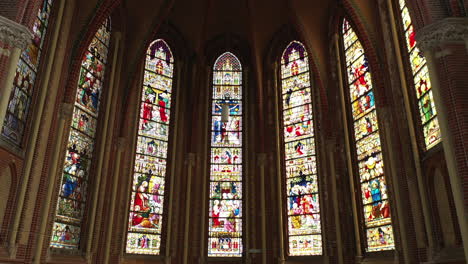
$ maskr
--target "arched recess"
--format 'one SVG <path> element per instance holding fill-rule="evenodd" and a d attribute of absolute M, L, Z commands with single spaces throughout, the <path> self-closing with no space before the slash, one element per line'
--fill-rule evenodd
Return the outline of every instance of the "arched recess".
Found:
<path fill-rule="evenodd" d="M 16 198 L 17 184 L 17 174 L 16 163 L 11 162 L 4 167 L 0 168 L 0 182 L 2 182 L 0 189 L 0 212 L 2 213 L 0 216 L 0 229 L 1 227 L 0 241 L 7 241 L 7 237 L 10 231 L 8 228 L 12 217 Z"/>

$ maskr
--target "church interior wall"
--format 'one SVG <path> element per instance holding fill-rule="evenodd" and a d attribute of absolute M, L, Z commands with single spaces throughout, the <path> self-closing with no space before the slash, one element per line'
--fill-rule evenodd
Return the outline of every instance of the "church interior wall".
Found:
<path fill-rule="evenodd" d="M 389 24 L 386 1 L 346 0 L 339 4 L 327 0 L 317 4 L 301 1 L 269 5 L 269 1 L 245 2 L 245 7 L 231 3 L 232 14 L 226 15 L 212 13 L 225 5 L 219 2 L 195 5 L 189 1 L 182 1 L 205 15 L 195 15 L 173 1 L 144 1 L 138 6 L 125 1 L 89 1 L 57 0 L 52 15 L 58 17 L 60 2 L 63 6 L 62 21 L 52 20 L 52 27 L 58 27 L 56 50 L 45 52 L 55 56 L 44 60 L 35 97 L 39 99 L 42 89 L 47 89 L 47 102 L 42 106 L 36 98 L 31 112 L 43 111 L 34 122 L 40 122 L 36 142 L 26 142 L 21 150 L 0 142 L 0 261 L 26 263 L 274 263 L 417 263 L 429 261 L 463 262 L 463 239 L 452 184 L 442 144 L 426 152 L 420 150 L 421 161 L 415 160 L 411 143 L 423 144 L 421 137 L 414 138 L 410 132 L 400 82 Z M 389 181 L 397 250 L 380 254 L 361 254 L 358 238 L 360 229 L 352 223 L 357 212 L 351 206 L 351 198 L 360 199 L 360 190 L 352 190 L 345 135 L 353 132 L 341 122 L 348 109 L 342 105 L 337 76 L 343 65 L 337 63 L 334 41 L 344 16 L 349 19 L 362 41 L 372 69 L 384 152 Z M 285 251 L 288 241 L 285 233 L 288 223 L 284 215 L 283 157 L 281 142 L 281 120 L 278 107 L 281 100 L 278 63 L 283 49 L 293 39 L 304 43 L 310 56 L 310 61 L 321 206 L 324 256 L 304 257 L 288 257 Z M 206 257 L 208 205 L 210 103 L 213 62 L 226 48 L 233 51 L 240 59 L 245 70 L 245 177 L 244 226 L 246 257 L 240 260 L 212 259 Z M 161 256 L 151 257 L 124 254 L 134 161 L 145 53 L 149 43 L 158 38 L 164 38 L 173 50 L 175 59 L 174 96 L 170 130 L 168 161 L 167 192 L 164 210 Z M 60 186 L 60 171 L 64 155 L 71 116 L 64 116 L 64 106 L 74 103 L 82 57 L 99 26 L 110 15 L 112 22 L 112 34 L 101 113 L 102 122 L 98 125 L 96 153 L 91 175 L 88 206 L 84 219 L 84 228 L 80 251 L 71 253 L 63 250 L 49 250 L 49 243 Z M 454 44 L 442 47 L 442 54 L 437 60 L 437 69 L 442 87 L 448 87 L 441 95 L 448 109 L 451 144 L 463 142 L 467 132 L 466 119 L 461 113 L 466 110 L 467 100 L 465 71 L 468 56 L 463 45 Z M 409 1 L 413 10 L 416 29 L 451 15 L 466 14 L 463 4 L 442 5 L 439 1 Z M 30 28 L 41 1 L 21 1 L 27 7 L 1 11 L 0 15 L 12 18 L 11 12 L 25 16 L 18 20 Z M 466 166 L 461 165 L 466 157 L 460 154 L 467 149 L 462 143 L 455 147 L 457 172 L 462 182 L 466 183 Z M 9 245 L 16 210 L 22 210 L 15 245 Z M 0 84 L 5 76 L 8 58 L 0 55 Z M 19 198 L 21 184 L 27 184 L 27 193 Z M 421 166 L 423 182 L 417 181 L 417 166 Z M 26 157 L 32 157 L 30 170 L 25 172 Z M 53 192 L 51 204 L 44 204 L 49 192 Z M 241 14 L 245 19 L 232 21 L 233 14 Z M 429 207 L 429 217 L 422 201 L 426 196 Z M 17 209 L 18 199 L 24 199 L 24 206 Z M 45 45 L 50 46 L 54 35 L 50 34 Z M 44 234 L 40 233 L 43 220 L 47 223 Z M 42 248 L 37 248 L 37 240 L 43 240 Z M 189 17 L 198 21 L 190 24 Z"/>

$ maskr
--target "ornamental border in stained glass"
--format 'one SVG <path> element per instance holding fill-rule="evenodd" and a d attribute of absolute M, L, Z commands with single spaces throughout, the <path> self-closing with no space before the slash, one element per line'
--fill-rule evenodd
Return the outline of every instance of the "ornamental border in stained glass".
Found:
<path fill-rule="evenodd" d="M 390 202 L 388 198 L 386 181 L 384 173 L 384 165 L 383 161 L 379 127 L 372 84 L 372 78 L 367 58 L 363 47 L 359 39 L 348 21 L 344 18 L 342 28 L 343 40 L 346 65 L 346 72 L 348 76 L 348 88 L 353 120 L 353 130 L 356 147 L 358 166 L 359 179 L 361 192 L 361 209 L 363 213 L 363 223 L 365 231 L 367 252 L 389 250 L 395 250 L 391 216 L 390 213 Z M 352 56 L 349 54 L 356 54 L 357 51 L 358 56 Z"/>
<path fill-rule="evenodd" d="M 243 148 L 242 141 L 242 106 L 242 65 L 236 56 L 228 51 L 218 57 L 213 68 L 213 89 L 211 123 L 210 179 L 208 237 L 208 257 L 241 257 L 243 252 L 242 229 L 243 202 L 242 197 L 243 192 L 242 173 L 243 164 L 242 159 Z M 228 122 L 222 122 L 221 115 L 223 106 L 228 107 L 229 117 Z"/>
<path fill-rule="evenodd" d="M 299 256 L 322 255 L 322 243 L 319 192 L 313 118 L 312 100 L 308 54 L 303 44 L 297 41 L 291 41 L 285 49 L 281 58 L 281 80 L 282 108 L 281 106 L 283 124 L 285 164 L 287 197 L 286 198 L 288 225 L 287 233 L 289 244 L 288 251 L 290 256 Z"/>
<path fill-rule="evenodd" d="M 160 255 L 165 193 L 165 180 L 167 172 L 167 159 L 170 129 L 170 111 L 172 104 L 172 89 L 174 66 L 174 60 L 173 55 L 167 43 L 161 39 L 157 39 L 150 44 L 147 50 L 141 100 L 139 121 L 131 197 L 126 243 L 126 253 L 144 255 Z"/>

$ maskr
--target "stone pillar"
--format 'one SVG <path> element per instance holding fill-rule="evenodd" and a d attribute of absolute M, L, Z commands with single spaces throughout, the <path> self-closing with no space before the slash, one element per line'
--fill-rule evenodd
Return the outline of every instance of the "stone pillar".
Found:
<path fill-rule="evenodd" d="M 62 146 L 64 135 L 64 131 L 67 122 L 72 115 L 73 111 L 73 104 L 67 103 L 62 103 L 59 114 L 59 119 L 57 129 L 57 139 L 54 148 L 51 167 L 50 171 L 50 175 L 49 182 L 51 183 L 48 188 L 42 208 L 40 216 L 41 222 L 36 243 L 33 260 L 33 264 L 39 264 L 41 259 L 42 253 L 43 242 L 49 238 L 51 234 L 46 234 L 47 226 L 49 222 L 48 219 L 52 198 L 54 191 L 57 187 L 55 184 L 56 178 L 60 172 L 59 167 L 63 164 L 63 160 L 60 158 L 62 153 Z"/>
<path fill-rule="evenodd" d="M 112 189 L 110 195 L 111 195 L 109 215 L 110 217 L 108 223 L 110 224 L 107 226 L 105 243 L 104 259 L 104 263 L 109 263 L 110 249 L 112 235 L 114 234 L 113 225 L 116 221 L 114 211 L 115 211 L 117 196 L 117 189 L 119 185 L 118 183 L 121 176 L 120 174 L 121 170 L 121 159 L 122 153 L 125 148 L 126 144 L 126 139 L 122 137 L 119 137 L 115 145 L 116 150 L 115 155 L 115 159 L 113 175 Z M 90 225 L 94 225 L 94 223 L 90 222 Z M 93 233 L 90 233 L 91 238 Z"/>
<path fill-rule="evenodd" d="M 187 187 L 186 191 L 185 212 L 184 238 L 184 246 L 183 263 L 189 263 L 188 260 L 190 240 L 189 236 L 190 224 L 190 210 L 191 192 L 192 174 L 195 163 L 196 157 L 197 156 L 193 153 L 189 153 L 186 159 L 187 171 L 186 185 Z"/>
<path fill-rule="evenodd" d="M 4 61 L 6 62 L 6 67 L 2 69 L 0 65 L 0 70 L 4 72 L 4 76 L 0 75 L 0 127 L 3 125 L 10 96 L 13 86 L 13 82 L 17 66 L 20 56 L 22 50 L 26 49 L 28 44 L 31 42 L 32 34 L 26 27 L 0 15 L 0 63 Z"/>
<path fill-rule="evenodd" d="M 261 237 L 262 257 L 262 264 L 266 264 L 267 263 L 267 259 L 266 232 L 267 219 L 266 212 L 266 207 L 265 184 L 265 168 L 266 154 L 264 153 L 258 153 L 257 157 L 258 167 L 259 165 L 260 179 L 260 186 L 261 218 L 261 222 L 262 220 L 261 227 L 261 231 L 262 239 Z"/>
<path fill-rule="evenodd" d="M 60 4 L 55 27 L 53 33 L 48 56 L 43 76 L 43 81 L 40 86 L 37 106 L 33 114 L 33 120 L 37 120 L 31 124 L 31 131 L 29 135 L 30 139 L 30 143 L 27 147 L 26 152 L 25 162 L 23 170 L 24 174 L 22 184 L 19 185 L 18 201 L 12 226 L 12 232 L 10 238 L 9 245 L 15 248 L 15 245 L 18 232 L 18 228 L 20 224 L 23 207 L 27 190 L 28 184 L 32 170 L 34 159 L 34 155 L 36 151 L 36 143 L 38 139 L 40 127 L 42 125 L 41 119 L 44 111 L 46 98 L 50 95 L 50 84 L 49 82 L 55 58 L 57 47 L 58 38 L 63 29 L 62 24 L 62 17 L 63 19 L 65 1 L 61 1 Z M 13 255 L 14 251 L 10 251 L 10 255 Z"/>
<path fill-rule="evenodd" d="M 468 128 L 468 121 L 466 116 L 468 101 L 468 55 L 465 46 L 468 42 L 468 18 L 446 18 L 418 30 L 416 37 L 418 46 L 426 57 L 433 88 L 433 95 L 438 115 L 445 157 L 446 161 L 459 224 L 464 247 L 465 257 L 468 257 L 468 149 L 468 144 L 466 139 Z"/>
<path fill-rule="evenodd" d="M 111 72 L 110 74 L 108 90 L 106 95 L 107 101 L 105 108 L 102 133 L 104 142 L 105 140 L 111 137 L 110 128 L 109 130 L 110 122 L 111 106 L 117 104 L 118 98 L 114 95 L 117 94 L 116 77 L 117 62 L 119 53 L 121 38 L 121 32 L 112 32 L 113 44 Z M 89 261 L 93 260 L 92 259 L 91 253 L 95 222 L 98 199 L 97 198 L 101 189 L 101 181 L 103 177 L 102 172 L 105 160 L 109 160 L 103 157 L 106 149 L 105 144 L 102 144 L 98 153 L 96 171 L 96 182 L 92 197 L 95 197 L 92 202 L 91 208 L 90 219 L 88 223 L 89 228 L 88 232 L 86 248 L 86 255 Z M 114 180 L 118 179 L 114 174 Z M 118 184 L 114 182 L 113 184 Z"/>

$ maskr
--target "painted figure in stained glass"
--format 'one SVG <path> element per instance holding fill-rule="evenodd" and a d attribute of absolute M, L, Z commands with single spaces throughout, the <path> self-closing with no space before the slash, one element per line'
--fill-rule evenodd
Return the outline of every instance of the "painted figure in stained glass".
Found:
<path fill-rule="evenodd" d="M 307 52 L 301 43 L 293 41 L 286 48 L 281 59 L 281 65 L 283 108 L 283 126 L 285 145 L 286 171 L 287 180 L 286 184 L 287 194 L 289 249 L 289 255 L 322 255 L 320 213 L 315 153 L 315 145 L 311 99 L 310 77 Z"/>
<path fill-rule="evenodd" d="M 213 89 L 211 145 L 210 201 L 209 222 L 208 256 L 217 257 L 240 257 L 242 253 L 242 149 L 242 75 L 240 62 L 232 53 L 226 52 L 216 60 L 213 73 Z M 222 119 L 223 108 L 228 115 L 228 120 Z"/>
<path fill-rule="evenodd" d="M 413 75 L 413 79 L 416 92 L 416 96 L 418 100 L 418 105 L 421 118 L 421 125 L 422 125 L 426 149 L 430 149 L 431 148 L 441 141 L 441 135 L 432 93 L 431 86 L 426 60 L 416 44 L 415 33 L 409 11 L 404 0 L 400 0 L 399 3 L 404 33 L 405 40 L 410 60 L 410 64 Z"/>
<path fill-rule="evenodd" d="M 126 252 L 133 254 L 158 255 L 160 251 L 164 201 L 168 145 L 172 86 L 172 78 L 174 63 L 172 53 L 164 40 L 159 39 L 152 42 L 147 50 L 140 108 L 140 113 L 135 160 L 128 226 Z"/>
<path fill-rule="evenodd" d="M 387 186 L 384 176 L 382 154 L 378 121 L 372 84 L 372 80 L 367 59 L 364 54 L 364 50 L 356 34 L 353 30 L 348 21 L 344 20 L 343 25 L 343 37 L 350 95 L 350 100 L 354 125 L 354 138 L 356 145 L 356 149 L 358 162 L 362 199 L 363 220 L 367 239 L 367 251 L 373 251 L 390 250 L 394 249 L 392 228 L 391 223 L 390 206 L 387 194 Z M 377 240 L 375 236 L 379 236 Z"/>

